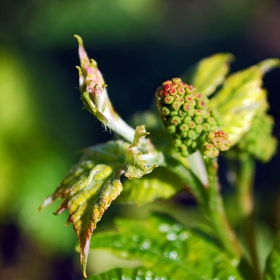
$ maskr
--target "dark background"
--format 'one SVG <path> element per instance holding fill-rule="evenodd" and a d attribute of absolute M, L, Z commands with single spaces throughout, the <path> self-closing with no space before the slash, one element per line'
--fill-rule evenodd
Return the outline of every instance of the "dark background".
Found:
<path fill-rule="evenodd" d="M 1 1 L 0 8 L 0 212 L 0 279 L 20 280 L 31 279 L 81 279 L 77 256 L 73 249 L 76 243 L 75 233 L 70 227 L 62 227 L 67 218 L 66 212 L 58 217 L 52 216 L 55 206 L 36 214 L 36 209 L 47 195 L 51 193 L 69 169 L 79 158 L 78 151 L 87 146 L 112 138 L 88 112 L 81 110 L 82 105 L 79 99 L 78 76 L 75 67 L 78 63 L 77 43 L 73 35 L 78 34 L 82 37 L 88 54 L 97 61 L 107 83 L 110 97 L 116 109 L 125 120 L 137 111 L 148 109 L 152 104 L 155 90 L 164 80 L 177 76 L 202 58 L 218 52 L 231 52 L 236 56 L 231 71 L 236 71 L 270 57 L 280 57 L 280 3 L 275 0 L 215 0 L 211 1 L 201 0 L 190 1 L 176 0 L 109 0 L 105 1 L 91 0 L 78 1 L 70 0 L 52 0 L 44 1 L 17 0 L 13 1 Z M 279 155 L 266 165 L 258 164 L 256 178 L 256 196 L 264 198 L 258 205 L 260 216 L 272 232 L 280 226 Z M 269 92 L 270 112 L 276 120 L 275 135 L 280 139 L 280 115 L 279 111 L 280 73 L 279 68 L 266 75 L 263 83 Z"/>

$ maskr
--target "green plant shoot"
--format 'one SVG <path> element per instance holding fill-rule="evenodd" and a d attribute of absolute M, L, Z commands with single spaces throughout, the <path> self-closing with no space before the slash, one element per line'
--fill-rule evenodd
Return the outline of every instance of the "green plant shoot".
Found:
<path fill-rule="evenodd" d="M 47 197 L 39 208 L 41 210 L 58 200 L 63 200 L 54 214 L 68 210 L 69 214 L 67 224 L 72 222 L 78 239 L 82 272 L 87 277 L 86 268 L 89 252 L 98 249 L 107 251 L 121 259 L 138 261 L 137 267 L 114 267 L 95 275 L 91 275 L 89 279 L 152 279 L 157 280 L 176 279 L 252 279 L 261 280 L 280 279 L 279 234 L 265 265 L 260 264 L 257 248 L 254 220 L 253 184 L 256 160 L 268 162 L 276 152 L 277 140 L 272 134 L 274 123 L 273 118 L 267 113 L 269 108 L 266 91 L 262 86 L 262 77 L 270 70 L 280 65 L 279 59 L 269 59 L 233 74 L 229 74 L 229 64 L 233 59 L 232 54 L 220 53 L 203 59 L 181 76 L 174 75 L 161 83 L 157 89 L 151 89 L 155 94 L 155 106 L 150 110 L 135 115 L 131 125 L 124 121 L 115 110 L 109 98 L 105 81 L 95 61 L 88 58 L 81 37 L 74 35 L 78 41 L 80 64 L 78 68 L 81 97 L 84 107 L 100 121 L 103 126 L 118 135 L 118 140 L 113 140 L 84 149 L 80 160 L 70 171 L 53 193 Z M 170 200 L 182 191 L 192 196 L 205 221 L 202 227 L 191 227 L 165 214 L 153 214 L 141 221 L 135 218 L 117 218 L 115 230 L 106 230 L 93 233 L 102 217 L 113 201 L 117 203 L 140 205 Z M 227 216 L 218 176 L 218 158 L 221 154 L 227 159 L 229 171 L 236 173 L 232 183 L 237 205 L 236 214 L 237 222 L 233 225 Z M 245 229 L 242 234 L 243 244 L 236 229 Z M 167 213 L 163 206 L 160 212 Z"/>

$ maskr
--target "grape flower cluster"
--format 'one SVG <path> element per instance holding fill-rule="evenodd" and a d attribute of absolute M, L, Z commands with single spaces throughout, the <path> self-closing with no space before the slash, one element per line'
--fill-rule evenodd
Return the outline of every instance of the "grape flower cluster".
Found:
<path fill-rule="evenodd" d="M 219 129 L 222 123 L 219 113 L 215 110 L 211 109 L 207 106 L 208 100 L 206 96 L 198 92 L 194 86 L 186 84 L 179 78 L 173 78 L 162 83 L 162 86 L 159 87 L 156 92 L 156 103 L 164 124 L 169 132 L 173 135 L 173 145 L 176 151 L 180 153 L 184 157 L 186 157 L 193 153 L 198 149 L 203 151 L 204 155 L 207 157 L 213 158 L 218 156 L 220 151 L 228 150 L 230 146 L 230 142 L 226 133 Z"/>

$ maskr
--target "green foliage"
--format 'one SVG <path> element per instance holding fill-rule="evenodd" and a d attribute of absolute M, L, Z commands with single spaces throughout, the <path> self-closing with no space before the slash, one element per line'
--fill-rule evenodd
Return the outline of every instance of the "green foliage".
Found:
<path fill-rule="evenodd" d="M 274 246 L 269 256 L 268 257 L 266 264 L 265 272 L 265 276 L 264 279 L 267 280 L 275 280 L 280 278 L 280 233 L 278 233 L 278 234 L 275 241 Z"/>
<path fill-rule="evenodd" d="M 122 189 L 122 185 L 119 178 L 121 173 L 120 169 L 122 165 L 121 156 L 120 152 L 128 147 L 128 144 L 121 142 L 110 142 L 92 149 L 87 149 L 81 161 L 71 169 L 69 173 L 61 183 L 54 193 L 54 194 L 45 199 L 39 210 L 44 208 L 59 199 L 64 199 L 55 213 L 58 214 L 68 208 L 69 214 L 68 222 L 72 222 L 78 238 L 81 249 L 81 262 L 83 269 L 87 260 L 89 241 L 92 233 L 95 228 L 97 223 L 101 218 L 104 212 L 109 206 L 114 199 L 118 196 Z"/>
<path fill-rule="evenodd" d="M 94 276 L 93 276 L 88 279 L 93 280 L 118 280 L 123 279 L 130 280 L 139 279 L 162 280 L 166 280 L 170 278 L 168 278 L 162 274 L 157 274 L 150 270 L 147 270 L 143 268 L 132 269 L 118 268 L 117 269 L 113 269 L 104 273 Z"/>
<path fill-rule="evenodd" d="M 225 78 L 229 71 L 229 62 L 233 61 L 233 56 L 230 54 L 216 54 L 204 59 L 203 59 L 189 71 L 186 74 L 182 75 L 182 79 L 195 86 L 200 93 L 208 96 L 214 93 L 217 87 L 224 82 Z"/>
<path fill-rule="evenodd" d="M 242 140 L 247 147 L 252 139 L 251 130 L 255 133 L 253 138 L 257 136 L 258 120 L 262 119 L 265 125 L 269 124 L 261 139 L 252 144 L 253 148 L 261 149 L 254 156 L 267 160 L 273 155 L 276 140 L 271 136 L 272 124 L 271 119 L 264 116 L 267 109 L 266 93 L 262 86 L 262 77 L 269 70 L 279 65 L 279 60 L 271 59 L 226 77 L 232 57 L 230 54 L 218 54 L 202 60 L 184 76 L 188 83 L 193 82 L 194 86 L 187 84 L 177 77 L 166 81 L 156 90 L 156 102 L 163 121 L 168 131 L 173 135 L 173 139 L 169 138 L 164 130 L 159 127 L 155 111 L 150 111 L 135 117 L 134 121 L 139 123 L 135 129 L 127 124 L 115 111 L 107 93 L 105 82 L 96 62 L 88 58 L 81 38 L 75 34 L 79 44 L 80 67 L 78 67 L 81 96 L 85 108 L 97 118 L 103 125 L 116 133 L 122 139 L 101 144 L 85 149 L 79 162 L 71 170 L 52 195 L 46 198 L 39 211 L 59 199 L 63 200 L 55 214 L 59 214 L 67 209 L 69 213 L 68 222 L 73 222 L 80 247 L 80 261 L 85 278 L 89 248 L 107 250 L 121 258 L 140 261 L 143 265 L 138 268 L 113 269 L 90 279 L 240 279 L 249 278 L 245 274 L 241 277 L 239 267 L 243 262 L 250 275 L 257 280 L 261 278 L 254 242 L 249 239 L 249 263 L 237 236 L 229 222 L 224 209 L 218 178 L 218 164 L 217 157 L 220 151 L 224 151 L 235 145 L 242 147 Z M 158 199 L 169 199 L 182 190 L 188 191 L 193 197 L 209 224 L 207 232 L 187 229 L 174 220 L 161 216 L 154 216 L 142 222 L 134 220 L 118 219 L 116 223 L 117 231 L 109 231 L 96 233 L 92 241 L 91 236 L 98 222 L 113 201 L 118 197 L 119 202 L 143 205 Z M 252 217 L 252 180 L 255 166 L 250 161 L 246 169 L 239 171 L 234 187 L 239 200 L 238 211 L 243 214 L 237 226 L 250 226 L 253 241 L 254 237 Z M 261 148 L 267 140 L 272 140 L 273 148 L 267 151 Z M 145 128 L 145 120 L 154 135 L 147 139 L 148 133 Z M 272 252 L 268 266 L 275 260 Z M 123 185 L 121 179 L 123 174 L 126 180 Z"/>
<path fill-rule="evenodd" d="M 241 160 L 246 160 L 248 156 L 252 157 L 263 162 L 268 162 L 276 152 L 277 142 L 276 137 L 272 136 L 272 132 L 274 124 L 273 118 L 269 115 L 265 114 L 265 112 L 259 110 L 252 120 L 252 124 L 251 128 L 244 136 L 235 147 L 228 152 L 227 156 L 235 158 L 239 158 Z"/>
<path fill-rule="evenodd" d="M 87 260 L 89 244 L 92 232 L 97 227 L 95 226 L 111 203 L 122 192 L 122 184 L 119 177 L 124 173 L 125 176 L 131 179 L 140 177 L 147 173 L 151 172 L 155 166 L 150 166 L 146 165 L 146 161 L 142 158 L 143 154 L 137 149 L 146 134 L 144 127 L 139 127 L 136 131 L 135 138 L 131 145 L 120 140 L 113 142 L 113 141 L 90 148 L 84 150 L 84 154 L 79 163 L 74 166 L 52 195 L 47 197 L 39 209 L 39 211 L 59 199 L 64 199 L 58 208 L 55 214 L 59 214 L 68 208 L 69 214 L 68 222 L 72 222 L 78 238 L 81 249 L 81 264 L 85 275 L 85 267 Z"/>
<path fill-rule="evenodd" d="M 140 205 L 152 202 L 159 198 L 167 199 L 175 195 L 180 191 L 184 189 L 184 182 L 181 178 L 177 176 L 168 169 L 164 167 L 157 167 L 152 173 L 148 174 L 142 178 L 133 180 L 125 180 L 124 185 L 124 189 L 121 196 L 116 200 L 119 202 L 135 204 Z"/>
<path fill-rule="evenodd" d="M 218 110 L 224 123 L 223 129 L 229 136 L 232 145 L 236 144 L 251 127 L 252 120 L 258 109 L 266 104 L 266 95 L 265 90 L 261 88 L 263 75 L 265 72 L 263 67 L 257 66 L 253 66 L 249 68 L 231 75 L 226 79 L 222 88 L 209 102 L 209 106 Z M 265 67 L 266 71 L 273 68 L 279 64 L 279 60 L 267 60 L 262 63 L 268 67 Z"/>
<path fill-rule="evenodd" d="M 107 250 L 121 258 L 141 261 L 143 266 L 141 268 L 122 271 L 114 270 L 89 279 L 109 279 L 107 277 L 116 274 L 119 278 L 112 279 L 120 279 L 129 273 L 127 279 L 136 279 L 137 274 L 140 279 L 146 279 L 140 273 L 152 277 L 148 279 L 209 279 L 243 279 L 239 274 L 236 268 L 206 234 L 184 228 L 181 224 L 174 220 L 165 216 L 157 215 L 143 221 L 139 221 L 126 219 L 120 219 L 116 220 L 116 225 L 117 231 L 109 231 L 97 233 L 91 243 L 91 248 L 97 248 Z"/>

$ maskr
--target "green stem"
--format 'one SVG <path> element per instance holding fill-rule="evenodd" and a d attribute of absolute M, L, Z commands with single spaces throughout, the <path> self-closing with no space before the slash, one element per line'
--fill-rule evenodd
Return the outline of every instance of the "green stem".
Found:
<path fill-rule="evenodd" d="M 239 259 L 241 256 L 241 247 L 237 238 L 233 230 L 230 225 L 226 216 L 221 195 L 219 189 L 219 184 L 217 178 L 217 171 L 218 165 L 216 159 L 206 159 L 205 162 L 208 175 L 209 184 L 207 189 L 208 197 L 207 213 L 206 214 L 218 239 L 221 245 L 231 257 Z"/>
<path fill-rule="evenodd" d="M 250 256 L 250 260 L 252 265 L 256 280 L 262 279 L 261 274 L 258 255 L 256 244 L 256 234 L 254 224 L 254 214 L 253 191 L 253 180 L 255 173 L 255 162 L 252 158 L 248 157 L 247 159 L 240 161 L 240 167 L 237 173 L 236 187 L 237 191 L 237 208 L 239 212 L 239 216 L 241 223 L 241 227 L 243 231 L 245 238 L 246 243 L 248 246 L 248 252 Z"/>
<path fill-rule="evenodd" d="M 212 159 L 205 160 L 205 165 L 208 176 L 208 184 L 206 187 L 190 169 L 184 166 L 181 162 L 174 158 L 166 156 L 165 163 L 169 168 L 183 180 L 185 181 L 188 186 L 188 190 L 193 194 L 201 210 L 208 220 L 220 244 L 231 258 L 238 259 L 241 257 L 241 248 L 234 232 L 228 222 L 224 209 L 221 195 L 219 189 L 217 178 L 217 161 Z"/>
<path fill-rule="evenodd" d="M 186 167 L 180 162 L 174 158 L 166 156 L 165 163 L 170 169 L 186 182 L 188 189 L 194 196 L 201 210 L 208 220 L 220 244 L 228 254 L 231 257 L 235 259 L 239 259 L 241 255 L 241 248 L 234 232 L 230 226 L 226 217 L 218 185 L 217 176 L 217 161 L 212 159 L 205 160 L 205 165 L 208 176 L 208 185 L 205 186 L 190 169 Z"/>

